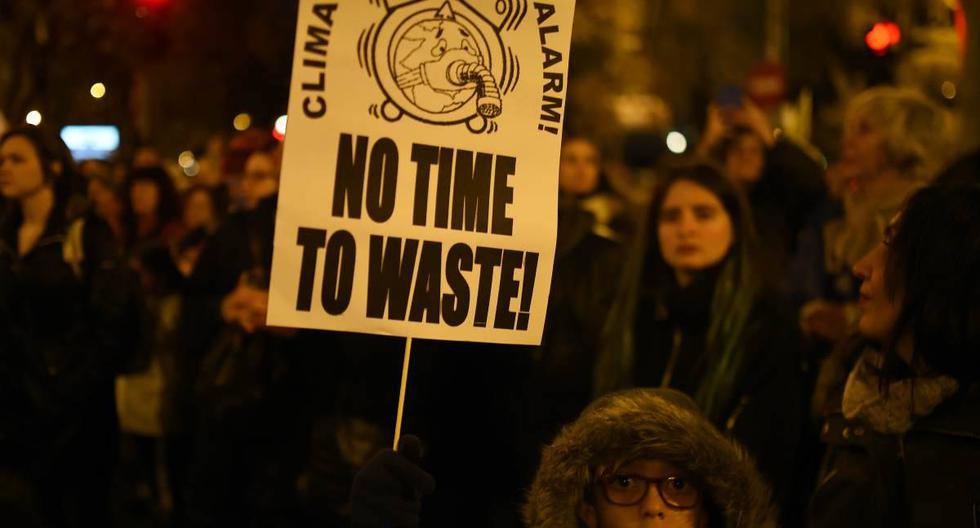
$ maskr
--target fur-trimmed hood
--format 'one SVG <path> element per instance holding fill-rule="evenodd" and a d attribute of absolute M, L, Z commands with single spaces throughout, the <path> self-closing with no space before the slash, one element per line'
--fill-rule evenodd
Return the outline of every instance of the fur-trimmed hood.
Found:
<path fill-rule="evenodd" d="M 563 428 L 552 444 L 546 447 L 524 510 L 524 519 L 528 528 L 579 528 L 578 509 L 597 467 L 642 458 L 652 458 L 669 462 L 688 471 L 698 478 L 711 507 L 724 521 L 721 526 L 710 525 L 710 528 L 773 528 L 777 526 L 777 514 L 772 504 L 770 491 L 755 467 L 754 463 L 740 446 L 725 437 L 699 413 L 693 401 L 682 393 L 668 389 L 634 389 L 604 396 L 589 406 L 575 422 Z"/>

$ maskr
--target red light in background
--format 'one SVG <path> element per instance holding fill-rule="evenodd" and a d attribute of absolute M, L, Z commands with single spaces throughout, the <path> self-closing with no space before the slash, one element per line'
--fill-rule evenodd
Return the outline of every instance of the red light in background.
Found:
<path fill-rule="evenodd" d="M 900 27 L 895 22 L 885 21 L 876 23 L 866 35 L 865 40 L 868 47 L 878 55 L 884 55 L 891 47 L 900 43 L 902 36 Z"/>

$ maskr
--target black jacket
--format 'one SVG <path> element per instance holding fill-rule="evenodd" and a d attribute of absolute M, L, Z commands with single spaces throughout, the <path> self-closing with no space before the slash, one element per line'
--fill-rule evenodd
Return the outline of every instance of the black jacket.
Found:
<path fill-rule="evenodd" d="M 974 528 L 980 525 L 980 385 L 974 384 L 942 404 L 929 416 L 918 419 L 905 434 L 880 434 L 861 420 L 848 420 L 839 412 L 840 393 L 836 394 L 836 402 L 831 403 L 821 435 L 828 448 L 820 481 L 811 501 L 809 512 L 809 526 L 813 528 L 831 527 L 844 528 L 852 526 L 865 528 L 888 527 L 925 528 L 929 527 Z"/>
<path fill-rule="evenodd" d="M 794 477 L 795 459 L 805 413 L 799 353 L 800 341 L 795 322 L 783 316 L 776 301 L 765 299 L 758 300 L 747 325 L 745 344 L 748 356 L 736 378 L 734 394 L 721 414 L 713 419 L 714 425 L 743 444 L 756 460 L 763 475 L 772 484 L 777 501 L 784 502 Z M 706 338 L 709 322 L 710 300 L 714 287 L 712 279 L 703 277 L 683 292 L 677 291 L 668 295 L 667 308 L 656 306 L 656 301 L 647 295 L 640 298 L 634 328 L 634 349 L 633 384 L 638 387 L 671 387 L 694 396 L 706 372 Z"/>
<path fill-rule="evenodd" d="M 132 349 L 138 335 L 138 295 L 135 280 L 122 261 L 121 254 L 107 225 L 90 216 L 80 220 L 67 218 L 63 207 L 56 206 L 45 230 L 34 248 L 21 257 L 17 251 L 17 233 L 21 213 L 11 206 L 0 221 L 0 392 L 4 403 L 0 415 L 0 459 L 6 467 L 34 472 L 43 470 L 67 446 L 76 444 L 77 438 L 111 422 L 114 416 L 113 379 L 125 357 Z M 66 252 L 82 253 L 82 259 L 66 259 Z"/>

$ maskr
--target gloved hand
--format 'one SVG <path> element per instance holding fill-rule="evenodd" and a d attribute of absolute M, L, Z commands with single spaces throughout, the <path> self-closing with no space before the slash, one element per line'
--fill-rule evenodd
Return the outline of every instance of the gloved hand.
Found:
<path fill-rule="evenodd" d="M 353 482 L 351 500 L 351 528 L 414 528 L 418 526 L 422 497 L 433 492 L 435 487 L 434 478 L 420 467 L 421 459 L 421 442 L 417 437 L 409 435 L 401 438 L 398 452 L 387 449 L 376 454 L 356 475 Z"/>

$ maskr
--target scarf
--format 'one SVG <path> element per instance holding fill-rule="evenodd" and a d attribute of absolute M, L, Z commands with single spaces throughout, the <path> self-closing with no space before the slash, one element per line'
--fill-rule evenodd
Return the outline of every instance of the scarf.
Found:
<path fill-rule="evenodd" d="M 874 431 L 883 434 L 901 434 L 911 429 L 915 419 L 929 415 L 940 404 L 955 394 L 959 388 L 958 382 L 951 377 L 939 375 L 921 376 L 891 382 L 883 388 L 875 367 L 877 355 L 869 352 L 861 357 L 848 377 L 845 387 L 842 408 L 845 419 L 864 419 Z"/>

